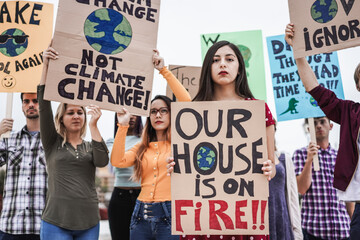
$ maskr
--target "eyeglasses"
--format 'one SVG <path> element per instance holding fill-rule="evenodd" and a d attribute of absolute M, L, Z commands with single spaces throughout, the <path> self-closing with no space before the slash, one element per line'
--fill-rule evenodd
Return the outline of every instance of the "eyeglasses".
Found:
<path fill-rule="evenodd" d="M 0 44 L 3 44 L 7 42 L 9 38 L 10 39 L 14 39 L 17 44 L 22 44 L 26 41 L 27 37 L 30 37 L 27 35 L 19 35 L 15 36 L 7 35 L 0 35 Z"/>
<path fill-rule="evenodd" d="M 159 111 L 160 115 L 165 115 L 169 113 L 169 112 L 168 108 L 164 107 L 163 107 L 159 109 L 150 109 L 150 115 L 152 116 L 156 116 Z"/>

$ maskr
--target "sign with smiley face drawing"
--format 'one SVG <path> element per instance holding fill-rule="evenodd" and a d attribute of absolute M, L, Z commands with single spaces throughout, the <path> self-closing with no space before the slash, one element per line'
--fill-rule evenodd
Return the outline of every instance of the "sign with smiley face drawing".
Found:
<path fill-rule="evenodd" d="M 10 75 L 6 75 L 1 81 L 2 88 L 3 87 L 7 89 L 9 89 L 13 88 L 16 84 L 16 79 L 12 76 Z"/>
<path fill-rule="evenodd" d="M 53 4 L 24 1 L 0 1 L 0 88 L 0 92 L 36 92 L 36 87 L 39 83 L 41 78 L 43 62 L 42 57 L 42 53 L 48 46 L 51 40 L 52 35 L 53 17 Z"/>

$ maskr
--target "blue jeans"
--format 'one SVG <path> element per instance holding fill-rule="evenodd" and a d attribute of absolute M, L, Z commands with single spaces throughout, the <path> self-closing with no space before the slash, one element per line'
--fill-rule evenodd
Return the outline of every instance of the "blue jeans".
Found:
<path fill-rule="evenodd" d="M 49 223 L 43 220 L 41 221 L 40 238 L 42 240 L 98 240 L 99 236 L 99 223 L 93 227 L 89 229 L 83 230 L 71 230 L 65 229 Z"/>
<path fill-rule="evenodd" d="M 10 234 L 0 231 L 0 240 L 40 240 L 40 235 L 32 234 Z"/>
<path fill-rule="evenodd" d="M 132 216 L 131 220 L 130 229 L 130 240 L 179 240 L 179 235 L 171 235 L 171 202 L 169 201 L 164 202 L 146 203 L 137 200 L 135 206 Z"/>
<path fill-rule="evenodd" d="M 356 203 L 354 212 L 351 220 L 350 229 L 350 239 L 353 240 L 358 240 L 360 236 L 360 203 Z"/>

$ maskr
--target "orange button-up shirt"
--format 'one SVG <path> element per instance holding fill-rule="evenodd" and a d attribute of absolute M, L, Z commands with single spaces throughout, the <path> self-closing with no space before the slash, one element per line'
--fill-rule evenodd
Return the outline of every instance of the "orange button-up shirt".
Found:
<path fill-rule="evenodd" d="M 161 141 L 157 142 L 151 142 L 149 148 L 147 148 L 143 156 L 142 161 L 141 190 L 138 200 L 145 202 L 159 202 L 171 200 L 171 180 L 169 176 L 167 176 L 166 159 L 171 155 L 171 146 L 170 142 Z M 125 140 L 128 126 L 119 126 L 119 128 L 115 138 L 111 156 L 111 162 L 113 166 L 122 168 L 131 166 L 135 164 L 136 154 L 139 148 L 140 143 L 137 144 L 127 152 L 125 152 Z"/>
<path fill-rule="evenodd" d="M 171 142 L 160 141 L 158 142 L 151 142 L 149 148 L 147 148 L 143 156 L 142 163 L 141 190 L 138 200 L 145 202 L 159 202 L 171 200 L 171 184 L 170 177 L 167 175 L 166 160 L 171 154 Z M 133 148 L 126 152 L 125 151 L 125 142 L 128 126 L 120 126 L 120 124 L 115 138 L 111 155 L 111 162 L 114 167 L 124 168 L 135 165 L 136 154 L 141 143 L 136 144 Z M 183 101 L 187 102 L 191 101 L 190 95 L 174 75 L 165 66 L 160 72 L 167 81 L 178 101 Z"/>

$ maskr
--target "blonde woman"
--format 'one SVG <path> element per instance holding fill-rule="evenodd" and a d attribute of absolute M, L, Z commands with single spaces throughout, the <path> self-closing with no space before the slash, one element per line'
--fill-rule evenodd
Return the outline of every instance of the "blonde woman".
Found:
<path fill-rule="evenodd" d="M 66 240 L 70 239 L 83 240 L 97 240 L 99 236 L 99 217 L 98 200 L 95 185 L 95 173 L 96 167 L 105 167 L 108 163 L 108 151 L 97 127 L 97 122 L 101 115 L 99 107 L 90 105 L 88 114 L 92 116 L 89 121 L 89 125 L 92 141 L 88 142 L 83 140 L 86 130 L 86 111 L 84 107 L 76 105 L 61 103 L 58 107 L 54 122 L 50 102 L 43 99 L 48 60 L 49 58 L 54 60 L 58 58 L 58 54 L 54 49 L 50 47 L 43 53 L 44 63 L 44 67 L 42 79 L 38 90 L 38 94 L 40 109 L 40 131 L 46 159 L 49 178 L 48 181 L 48 191 L 46 205 L 42 217 L 40 236 L 42 240 Z"/>

